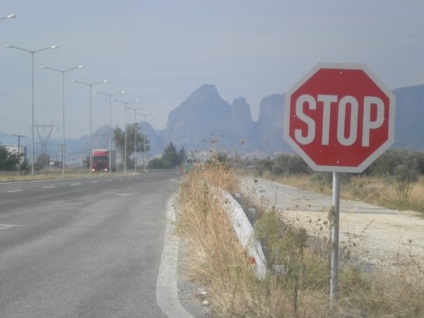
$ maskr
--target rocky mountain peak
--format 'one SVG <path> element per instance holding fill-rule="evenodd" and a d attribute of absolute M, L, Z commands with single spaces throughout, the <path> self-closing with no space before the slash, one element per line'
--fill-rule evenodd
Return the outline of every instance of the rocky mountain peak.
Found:
<path fill-rule="evenodd" d="M 185 101 L 196 102 L 206 101 L 210 102 L 212 100 L 218 100 L 222 101 L 222 98 L 219 96 L 217 88 L 213 85 L 207 84 L 203 84 L 205 85 L 200 86 L 197 90 L 193 92 L 189 98 Z"/>

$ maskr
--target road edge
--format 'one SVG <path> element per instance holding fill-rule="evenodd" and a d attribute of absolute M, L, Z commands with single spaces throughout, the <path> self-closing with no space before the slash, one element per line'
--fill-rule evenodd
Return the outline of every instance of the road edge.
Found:
<path fill-rule="evenodd" d="M 195 318 L 187 312 L 179 301 L 177 284 L 178 282 L 178 265 L 179 239 L 174 233 L 176 217 L 176 214 L 174 204 L 176 196 L 174 195 L 167 201 L 166 218 L 166 225 L 164 239 L 164 243 L 156 286 L 156 299 L 159 306 L 164 313 L 169 317 Z"/>

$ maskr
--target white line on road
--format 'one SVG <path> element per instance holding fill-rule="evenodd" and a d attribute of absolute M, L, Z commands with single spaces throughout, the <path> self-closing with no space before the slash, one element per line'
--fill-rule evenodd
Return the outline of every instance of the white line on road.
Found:
<path fill-rule="evenodd" d="M 81 185 L 81 183 L 71 183 L 70 186 L 76 186 Z"/>
<path fill-rule="evenodd" d="M 8 193 L 20 192 L 23 190 L 19 189 L 14 189 L 16 190 L 11 190 L 5 191 Z"/>
<path fill-rule="evenodd" d="M 46 186 L 42 187 L 43 189 L 54 188 L 56 187 L 54 186 Z"/>
<path fill-rule="evenodd" d="M 89 183 L 95 184 L 93 183 L 98 183 L 98 181 L 94 180 L 96 181 L 92 181 Z"/>
<path fill-rule="evenodd" d="M 0 230 L 3 230 L 8 229 L 13 227 L 24 226 L 22 225 L 6 224 L 0 224 Z"/>

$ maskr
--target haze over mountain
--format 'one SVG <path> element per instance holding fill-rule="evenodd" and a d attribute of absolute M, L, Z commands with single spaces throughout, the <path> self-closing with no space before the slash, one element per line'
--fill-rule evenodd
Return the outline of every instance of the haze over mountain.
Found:
<path fill-rule="evenodd" d="M 259 155 L 268 155 L 279 152 L 293 152 L 283 139 L 284 107 L 284 94 L 276 94 L 264 97 L 261 102 L 257 121 L 252 120 L 250 105 L 245 98 L 241 97 L 236 99 L 231 103 L 222 99 L 217 89 L 214 85 L 205 84 L 198 88 L 183 102 L 169 113 L 166 129 L 157 132 L 148 122 L 142 122 L 138 124 L 140 133 L 147 135 L 151 145 L 150 156 L 162 153 L 165 146 L 172 142 L 179 150 L 182 146 L 187 151 L 206 151 L 213 148 L 238 153 L 255 153 Z M 415 150 L 424 150 L 423 124 L 424 120 L 424 85 L 394 89 L 396 97 L 395 143 L 393 147 Z M 86 155 L 89 148 L 89 136 L 83 136 L 76 140 L 67 140 L 67 155 L 76 157 Z M 93 148 L 108 148 L 108 137 L 112 127 L 104 126 L 93 133 Z M 58 153 L 61 141 L 52 139 L 49 145 L 49 154 Z M 0 142 L 4 145 L 10 145 L 10 140 L 17 140 L 13 136 L 0 132 Z M 39 151 L 40 146 L 36 143 L 36 155 Z M 30 146 L 28 139 L 23 145 Z"/>
<path fill-rule="evenodd" d="M 235 150 L 242 153 L 255 152 L 265 154 L 280 152 L 293 152 L 283 138 L 284 108 L 284 94 L 271 95 L 263 98 L 260 104 L 259 116 L 257 121 L 252 120 L 250 112 L 250 106 L 244 98 L 235 99 L 231 104 L 221 98 L 214 85 L 203 85 L 169 114 L 167 128 L 160 134 L 162 142 L 166 144 L 171 141 L 178 146 L 184 146 L 186 150 L 195 149 L 206 149 L 215 148 L 227 150 Z M 394 147 L 418 150 L 424 150 L 423 124 L 424 120 L 424 85 L 418 85 L 394 90 L 396 97 L 395 141 Z"/>

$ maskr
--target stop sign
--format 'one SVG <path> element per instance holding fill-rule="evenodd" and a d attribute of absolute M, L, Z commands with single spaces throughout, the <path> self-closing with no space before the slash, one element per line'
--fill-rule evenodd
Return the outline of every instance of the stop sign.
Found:
<path fill-rule="evenodd" d="M 318 64 L 290 90 L 285 95 L 284 138 L 291 146 L 308 164 L 314 171 L 361 172 L 394 143 L 395 96 L 365 65 L 349 64 Z"/>

